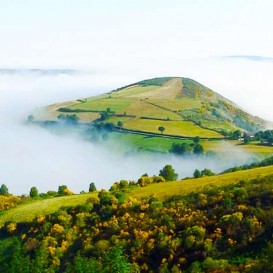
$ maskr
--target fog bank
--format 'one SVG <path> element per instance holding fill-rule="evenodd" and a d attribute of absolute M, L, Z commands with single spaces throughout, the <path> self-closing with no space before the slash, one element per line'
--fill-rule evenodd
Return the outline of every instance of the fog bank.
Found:
<path fill-rule="evenodd" d="M 192 175 L 195 169 L 211 168 L 214 172 L 218 172 L 234 165 L 248 162 L 252 160 L 252 156 L 236 149 L 236 157 L 233 151 L 225 146 L 226 156 L 220 160 L 210 160 L 199 158 L 182 159 L 171 155 L 149 154 L 131 154 L 124 157 L 122 143 L 107 142 L 104 146 L 85 141 L 76 134 L 58 135 L 42 128 L 31 126 L 25 123 L 26 117 L 36 108 L 57 102 L 81 98 L 106 92 L 125 84 L 139 80 L 140 74 L 134 75 L 118 76 L 118 74 L 92 74 L 85 73 L 73 75 L 64 74 L 55 76 L 49 75 L 0 75 L 0 183 L 6 184 L 12 194 L 27 194 L 32 186 L 36 186 L 41 193 L 50 190 L 57 190 L 59 185 L 66 185 L 77 193 L 83 190 L 87 191 L 90 182 L 95 182 L 98 189 L 104 188 L 108 190 L 114 182 L 122 179 L 135 180 L 145 173 L 156 176 L 165 164 L 172 164 L 180 178 Z"/>

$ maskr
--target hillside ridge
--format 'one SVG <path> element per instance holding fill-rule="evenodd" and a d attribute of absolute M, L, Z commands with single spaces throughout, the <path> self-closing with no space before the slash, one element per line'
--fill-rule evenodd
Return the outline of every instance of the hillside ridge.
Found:
<path fill-rule="evenodd" d="M 267 122 L 262 119 L 251 115 L 240 108 L 236 104 L 194 80 L 188 78 L 178 77 L 164 77 L 145 80 L 121 87 L 108 93 L 71 102 L 59 103 L 45 108 L 47 115 L 44 115 L 47 119 L 56 120 L 60 114 L 69 114 L 73 113 L 77 114 L 81 122 L 88 123 L 100 121 L 113 123 L 116 127 L 119 120 L 123 124 L 123 128 L 131 130 L 138 130 L 150 133 L 158 132 L 158 120 L 162 120 L 161 124 L 166 129 L 166 133 L 173 135 L 209 137 L 215 138 L 226 136 L 226 133 L 238 129 L 247 132 L 256 132 L 265 128 Z M 101 118 L 102 112 L 109 112 L 103 119 Z"/>

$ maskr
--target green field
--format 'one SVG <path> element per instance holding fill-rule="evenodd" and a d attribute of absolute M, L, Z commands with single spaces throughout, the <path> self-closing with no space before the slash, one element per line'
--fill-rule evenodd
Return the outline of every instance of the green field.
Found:
<path fill-rule="evenodd" d="M 140 187 L 132 191 L 130 194 L 133 197 L 139 198 L 147 197 L 152 195 L 161 200 L 164 200 L 174 195 L 186 195 L 192 192 L 201 191 L 205 187 L 210 185 L 215 186 L 221 186 L 229 184 L 238 182 L 242 180 L 251 180 L 251 179 L 264 177 L 268 175 L 273 174 L 273 166 L 265 167 L 229 173 L 221 175 L 206 177 L 195 179 L 190 179 L 184 180 L 177 182 L 169 182 L 152 184 L 146 187 Z"/>
<path fill-rule="evenodd" d="M 106 111 L 108 107 L 109 108 L 113 111 L 117 112 L 121 110 L 130 104 L 130 100 L 124 99 L 120 99 L 104 98 L 106 99 L 91 100 L 77 104 L 73 105 L 69 107 L 72 110 L 89 110 L 101 112 L 102 111 Z"/>
<path fill-rule="evenodd" d="M 11 221 L 16 223 L 19 222 L 28 222 L 32 221 L 36 217 L 46 215 L 54 212 L 64 206 L 75 206 L 79 204 L 82 204 L 86 202 L 88 198 L 93 197 L 93 198 L 97 196 L 97 193 L 89 193 L 87 194 L 80 194 L 76 195 L 59 197 L 55 197 L 48 199 L 42 199 L 30 200 L 30 202 L 22 204 L 15 208 L 10 209 L 6 211 L 1 212 L 0 217 L 0 228 L 7 221 Z"/>
<path fill-rule="evenodd" d="M 118 141 L 129 150 L 131 150 L 133 146 L 134 147 L 138 150 L 161 152 L 164 153 L 170 150 L 172 146 L 173 143 L 177 144 L 181 144 L 185 142 L 189 143 L 189 144 L 193 142 L 190 140 L 181 140 L 177 139 L 165 138 L 158 136 L 147 136 L 135 134 L 127 133 L 126 134 L 118 132 L 114 132 L 110 134 L 110 138 L 114 140 L 114 141 Z"/>
<path fill-rule="evenodd" d="M 224 137 L 219 134 L 219 133 L 201 128 L 201 127 L 196 125 L 191 122 L 185 121 L 164 121 L 158 120 L 138 119 L 132 119 L 124 123 L 124 128 L 136 130 L 139 130 L 147 132 L 158 133 L 158 129 L 160 126 L 164 126 L 165 128 L 164 134 L 172 135 L 177 136 L 183 136 L 190 137 L 201 136 L 204 138 L 219 138 Z"/>
<path fill-rule="evenodd" d="M 145 187 L 133 187 L 126 195 L 139 199 L 146 197 L 153 196 L 161 200 L 164 200 L 174 195 L 186 195 L 192 192 L 200 191 L 207 186 L 221 186 L 238 182 L 242 180 L 250 180 L 256 178 L 261 178 L 273 174 L 273 166 L 267 166 L 269 167 L 264 167 L 230 173 L 219 175 L 194 179 L 190 179 L 173 182 L 156 183 Z M 1 213 L 0 216 L 0 226 L 3 226 L 5 222 L 10 221 L 18 223 L 19 222 L 27 222 L 31 221 L 36 217 L 46 215 L 54 212 L 64 206 L 74 206 L 85 203 L 90 197 L 95 201 L 98 193 L 96 193 L 81 194 L 69 196 L 50 198 L 52 199 L 44 199 L 32 200 L 27 203 L 19 205 L 18 207 L 10 209 Z"/>
<path fill-rule="evenodd" d="M 221 141 L 209 140 L 205 140 L 201 142 L 205 150 L 210 151 L 212 151 L 219 154 L 224 154 L 226 151 L 234 149 L 234 150 L 249 153 L 254 154 L 258 156 L 265 157 L 271 156 L 273 153 L 273 146 L 264 145 L 260 145 L 260 143 L 256 142 L 245 144 L 242 143 L 242 141 L 234 140 L 225 140 Z"/>

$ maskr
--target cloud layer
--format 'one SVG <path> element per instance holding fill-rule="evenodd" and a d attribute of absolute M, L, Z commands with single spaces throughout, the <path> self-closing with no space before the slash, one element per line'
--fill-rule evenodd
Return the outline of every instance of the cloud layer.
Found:
<path fill-rule="evenodd" d="M 58 186 L 64 184 L 76 192 L 87 190 L 90 182 L 94 181 L 98 188 L 109 189 L 114 182 L 123 179 L 134 180 L 139 178 L 144 173 L 151 175 L 157 175 L 160 169 L 167 164 L 172 164 L 180 178 L 187 176 L 192 176 L 194 169 L 210 168 L 214 171 L 221 171 L 236 164 L 252 160 L 251 156 L 240 151 L 236 150 L 237 156 L 231 147 L 224 146 L 226 156 L 218 160 L 210 160 L 199 158 L 190 158 L 182 159 L 171 155 L 139 154 L 130 153 L 126 157 L 124 152 L 127 148 L 120 143 L 107 142 L 103 145 L 98 145 L 85 141 L 77 133 L 58 134 L 48 131 L 42 128 L 28 125 L 25 122 L 27 116 L 33 109 L 56 102 L 65 101 L 97 94 L 111 90 L 121 85 L 127 81 L 134 82 L 129 76 L 125 79 L 114 74 L 107 75 L 61 75 L 57 76 L 17 75 L 0 75 L 0 124 L 1 128 L 0 141 L 0 164 L 1 168 L 0 177 L 0 183 L 5 183 L 13 194 L 19 194 L 28 193 L 32 186 L 37 186 L 40 192 L 45 192 L 49 190 L 57 190 Z"/>

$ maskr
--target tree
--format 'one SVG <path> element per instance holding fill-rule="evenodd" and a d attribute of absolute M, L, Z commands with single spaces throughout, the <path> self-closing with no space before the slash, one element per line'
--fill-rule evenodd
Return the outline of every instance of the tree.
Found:
<path fill-rule="evenodd" d="M 246 133 L 243 134 L 244 143 L 246 144 L 250 142 L 251 141 L 251 137 Z"/>
<path fill-rule="evenodd" d="M 100 113 L 101 118 L 100 116 L 100 118 L 103 122 L 105 120 L 109 117 L 109 113 L 104 111 L 105 112 Z"/>
<path fill-rule="evenodd" d="M 30 191 L 30 196 L 31 198 L 35 198 L 38 197 L 39 194 L 37 188 L 36 187 L 32 187 Z"/>
<path fill-rule="evenodd" d="M 9 192 L 7 186 L 4 184 L 2 184 L 0 188 L 0 195 L 9 195 Z"/>
<path fill-rule="evenodd" d="M 200 138 L 201 137 L 197 136 L 193 138 L 193 141 L 195 144 L 199 144 L 200 140 Z"/>
<path fill-rule="evenodd" d="M 236 130 L 232 132 L 232 134 L 231 138 L 237 140 L 241 137 L 242 134 L 240 130 Z"/>
<path fill-rule="evenodd" d="M 204 150 L 203 146 L 200 144 L 196 144 L 194 147 L 193 152 L 195 154 L 199 154 L 197 155 L 203 154 Z"/>
<path fill-rule="evenodd" d="M 66 123 L 74 125 L 78 124 L 79 120 L 79 118 L 76 114 L 68 115 L 61 114 L 57 116 L 58 120 L 62 121 Z"/>
<path fill-rule="evenodd" d="M 160 169 L 159 175 L 163 177 L 166 181 L 173 181 L 177 180 L 178 176 L 178 175 L 172 167 L 171 165 L 166 165 L 161 171 Z"/>
<path fill-rule="evenodd" d="M 201 171 L 201 176 L 212 176 L 216 174 L 214 173 L 209 169 L 205 168 L 205 169 Z"/>
<path fill-rule="evenodd" d="M 123 126 L 123 122 L 122 121 L 118 121 L 117 126 L 120 128 L 124 127 Z"/>
<path fill-rule="evenodd" d="M 89 188 L 89 192 L 93 192 L 97 190 L 95 185 L 94 182 L 91 182 Z"/>
<path fill-rule="evenodd" d="M 161 133 L 162 135 L 165 130 L 165 127 L 163 126 L 159 126 L 158 129 Z"/>
<path fill-rule="evenodd" d="M 61 195 L 65 195 L 65 190 L 67 190 L 68 189 L 66 185 L 61 185 L 63 186 L 59 186 L 58 189 L 58 194 Z"/>
<path fill-rule="evenodd" d="M 173 143 L 171 148 L 170 151 L 171 152 L 172 152 L 179 155 L 186 155 L 190 154 L 191 150 L 191 146 L 187 143 L 178 144 L 174 143 Z"/>
<path fill-rule="evenodd" d="M 71 114 L 73 115 L 67 115 L 67 121 L 72 124 L 77 124 L 79 121 L 79 117 L 75 114 Z"/>
<path fill-rule="evenodd" d="M 195 169 L 194 174 L 193 173 L 194 178 L 200 178 L 202 176 L 201 172 L 197 169 Z"/>
<path fill-rule="evenodd" d="M 267 139 L 268 144 L 271 145 L 273 144 L 273 136 L 269 136 Z"/>
<path fill-rule="evenodd" d="M 112 272 L 127 273 L 132 272 L 131 269 L 131 265 L 127 260 L 126 256 L 123 253 L 123 247 L 118 245 L 116 246 L 115 246 L 109 251 L 104 255 L 103 260 L 103 269 L 104 267 L 107 271 L 105 272 Z"/>

